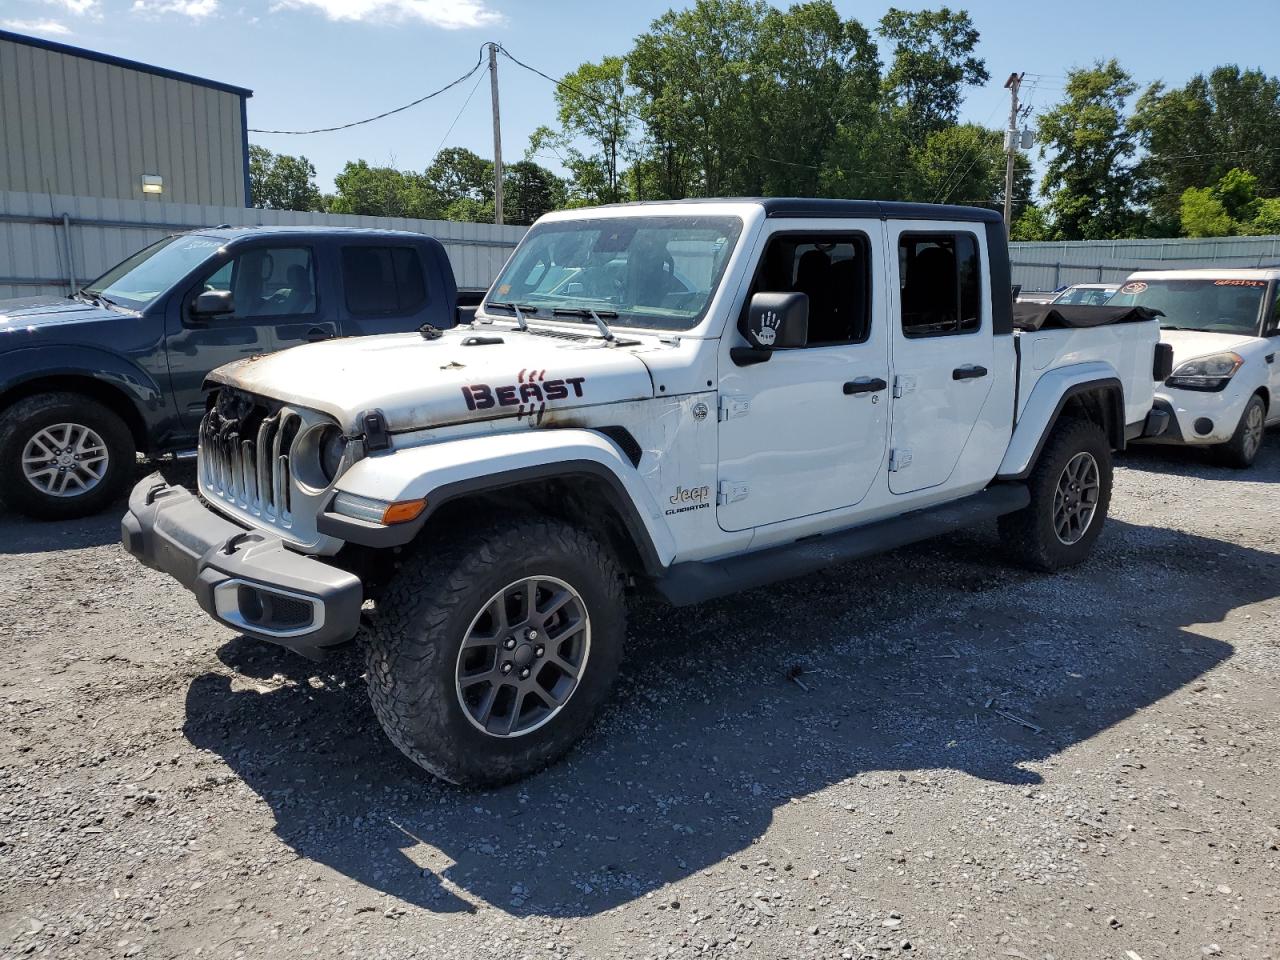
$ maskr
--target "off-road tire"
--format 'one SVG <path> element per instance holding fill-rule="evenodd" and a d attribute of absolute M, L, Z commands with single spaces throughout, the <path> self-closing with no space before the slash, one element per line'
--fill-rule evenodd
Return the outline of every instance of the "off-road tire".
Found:
<path fill-rule="evenodd" d="M 1006 548 L 1021 563 L 1033 569 L 1050 572 L 1078 564 L 1089 556 L 1104 524 L 1111 496 L 1112 484 L 1112 461 L 1109 441 L 1102 428 L 1090 420 L 1071 418 L 1056 424 L 1027 481 L 1032 501 L 1025 509 L 1001 517 L 998 523 L 1000 536 Z M 1099 489 L 1094 511 L 1082 536 L 1073 543 L 1064 543 L 1054 530 L 1055 494 L 1067 465 L 1080 453 L 1092 455 L 1097 467 Z"/>
<path fill-rule="evenodd" d="M 466 786 L 495 786 L 527 776 L 561 757 L 582 736 L 608 696 L 621 660 L 625 633 L 625 610 L 622 572 L 613 554 L 585 531 L 554 519 L 515 517 L 451 542 L 443 552 L 425 549 L 409 557 L 382 595 L 366 644 L 367 681 L 374 711 L 388 737 L 411 760 L 440 779 Z M 495 737 L 474 726 L 459 700 L 456 675 L 459 651 L 469 628 L 493 595 L 523 577 L 549 577 L 566 582 L 580 595 L 590 621 L 589 655 L 572 695 L 546 724 L 517 737 Z"/>
<path fill-rule="evenodd" d="M 118 498 L 136 471 L 136 455 L 134 439 L 128 427 L 116 413 L 90 397 L 70 392 L 49 392 L 24 398 L 0 413 L 0 497 L 11 509 L 37 519 L 57 520 L 81 517 L 99 512 Z M 63 423 L 72 423 L 86 426 L 100 436 L 107 447 L 108 459 L 106 471 L 93 487 L 78 495 L 62 497 L 50 495 L 36 488 L 23 473 L 22 457 L 27 444 L 39 430 Z"/>
<path fill-rule="evenodd" d="M 1266 405 L 1261 396 L 1254 394 L 1246 405 L 1231 440 L 1211 448 L 1214 459 L 1220 464 L 1236 469 L 1247 469 L 1252 466 L 1264 441 L 1265 431 Z M 1250 436 L 1249 420 L 1251 415 L 1256 416 L 1264 433 L 1254 441 Z"/>

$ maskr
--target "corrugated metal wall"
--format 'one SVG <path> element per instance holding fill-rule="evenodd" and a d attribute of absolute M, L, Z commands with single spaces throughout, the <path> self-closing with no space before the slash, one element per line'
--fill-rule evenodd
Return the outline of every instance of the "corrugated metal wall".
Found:
<path fill-rule="evenodd" d="M 436 237 L 444 243 L 461 287 L 486 288 L 527 228 L 516 226 L 262 210 L 235 206 L 208 206 L 136 200 L 116 200 L 0 191 L 0 298 L 69 293 L 71 276 L 80 286 L 145 246 L 171 233 L 215 225 L 316 225 L 407 230 Z"/>
<path fill-rule="evenodd" d="M 3 148 L 0 152 L 0 190 L 142 200 L 141 179 L 144 174 L 163 177 L 164 199 L 172 202 L 245 206 L 243 98 L 238 94 L 53 49 L 0 37 L 0 129 L 3 133 Z"/>
<path fill-rule="evenodd" d="M 1070 283 L 1120 281 L 1136 270 L 1199 267 L 1252 267 L 1280 264 L 1280 236 L 1186 239 L 1013 243 L 1010 252 L 1013 263 L 1013 283 L 1022 285 L 1024 291 L 1048 291 Z"/>

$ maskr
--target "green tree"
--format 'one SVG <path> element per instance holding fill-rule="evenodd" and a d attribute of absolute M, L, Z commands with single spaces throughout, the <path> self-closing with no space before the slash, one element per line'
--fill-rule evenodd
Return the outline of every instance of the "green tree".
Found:
<path fill-rule="evenodd" d="M 1115 60 L 1089 68 L 1069 71 L 1065 99 L 1041 116 L 1039 127 L 1040 156 L 1049 156 L 1041 188 L 1048 198 L 1047 211 L 1054 224 L 1054 239 L 1068 240 L 1117 238 L 1133 234 L 1139 221 L 1133 203 L 1137 182 L 1133 159 L 1136 148 L 1136 135 L 1125 114 L 1126 101 L 1137 87 Z"/>
<path fill-rule="evenodd" d="M 1226 65 L 1192 78 L 1184 87 L 1168 89 L 1160 82 L 1149 87 L 1139 100 L 1135 110 L 1135 124 L 1147 153 L 1142 163 L 1142 177 L 1150 183 L 1150 200 L 1154 219 L 1171 231 L 1180 220 L 1181 198 L 1187 188 L 1203 188 L 1218 182 L 1231 168 L 1240 167 L 1256 176 L 1262 194 L 1280 194 L 1280 151 L 1275 149 L 1275 131 L 1280 129 L 1280 78 L 1268 76 L 1259 70 L 1243 70 L 1235 65 Z"/>
<path fill-rule="evenodd" d="M 1253 222 L 1251 232 L 1258 235 L 1269 236 L 1280 235 L 1280 198 L 1267 198 L 1261 200 L 1259 204 L 1259 210 Z"/>
<path fill-rule="evenodd" d="M 641 97 L 641 111 L 658 151 L 668 165 L 668 192 L 673 196 L 701 195 L 712 196 L 758 191 L 752 177 L 760 144 L 756 129 L 756 78 L 751 63 L 760 45 L 760 26 L 769 7 L 761 0 L 697 0 L 692 8 L 664 13 L 636 41 L 627 59 L 630 77 Z"/>
<path fill-rule="evenodd" d="M 918 144 L 929 133 L 956 123 L 965 87 L 984 84 L 989 78 L 984 61 L 975 55 L 979 34 L 966 11 L 953 11 L 945 6 L 936 10 L 908 11 L 891 7 L 879 23 L 878 34 L 893 45 L 893 56 L 884 80 L 884 92 L 887 103 L 900 115 L 904 134 L 912 144 Z"/>
<path fill-rule="evenodd" d="M 258 208 L 303 211 L 322 210 L 322 196 L 315 182 L 316 169 L 306 157 L 276 153 L 252 143 L 249 147 L 251 205 Z"/>
<path fill-rule="evenodd" d="M 1006 164 L 1002 132 L 971 124 L 942 128 L 929 134 L 923 145 L 910 149 L 909 161 L 914 169 L 903 190 L 904 198 L 926 202 L 949 202 L 973 205 L 1002 205 Z M 1032 175 L 1029 161 L 1019 154 L 1015 166 L 1014 193 L 1016 203 L 1020 204 L 1028 198 L 1032 188 Z"/>
<path fill-rule="evenodd" d="M 400 217 L 412 216 L 406 174 L 391 167 L 373 167 L 362 159 L 348 162 L 335 178 L 336 192 L 329 204 L 329 212 L 371 216 Z"/>
<path fill-rule="evenodd" d="M 1236 235 L 1267 235 L 1280 231 L 1280 199 L 1265 199 L 1258 196 L 1258 177 L 1240 168 L 1231 168 L 1211 187 L 1190 187 L 1183 192 L 1180 202 L 1180 225 L 1183 234 L 1190 237 L 1212 237 Z"/>
<path fill-rule="evenodd" d="M 555 90 L 558 120 L 568 137 L 579 137 L 589 142 L 597 152 L 593 158 L 603 171 L 604 187 L 602 202 L 617 202 L 621 197 L 619 188 L 620 172 L 619 166 L 634 126 L 635 95 L 628 92 L 626 80 L 626 61 L 621 57 L 604 57 L 599 64 L 587 62 L 565 76 Z"/>
<path fill-rule="evenodd" d="M 483 158 L 467 148 L 453 147 L 440 150 L 424 173 L 425 185 L 435 196 L 441 208 L 445 209 L 460 200 L 473 201 L 480 206 L 487 202 L 492 207 L 494 170 L 492 161 Z"/>
<path fill-rule="evenodd" d="M 563 181 L 546 168 L 528 160 L 524 160 L 506 167 L 504 171 L 504 217 L 506 222 L 514 224 L 531 224 L 544 214 L 565 205 L 565 193 Z"/>
<path fill-rule="evenodd" d="M 1188 188 L 1182 195 L 1180 205 L 1180 220 L 1183 234 L 1188 237 L 1218 237 L 1231 235 L 1235 232 L 1237 225 L 1226 209 L 1224 205 L 1211 188 Z"/>

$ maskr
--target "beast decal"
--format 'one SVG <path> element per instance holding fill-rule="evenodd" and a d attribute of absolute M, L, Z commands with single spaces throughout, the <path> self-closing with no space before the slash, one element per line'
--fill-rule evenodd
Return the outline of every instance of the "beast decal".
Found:
<path fill-rule="evenodd" d="M 517 416 L 523 417 L 528 406 L 528 415 L 541 418 L 546 402 L 564 400 L 572 396 L 578 398 L 584 397 L 585 376 L 547 379 L 544 370 L 521 370 L 516 384 L 493 385 L 489 384 L 475 384 L 462 386 L 461 390 L 468 409 L 473 411 L 501 407 L 518 407 Z"/>

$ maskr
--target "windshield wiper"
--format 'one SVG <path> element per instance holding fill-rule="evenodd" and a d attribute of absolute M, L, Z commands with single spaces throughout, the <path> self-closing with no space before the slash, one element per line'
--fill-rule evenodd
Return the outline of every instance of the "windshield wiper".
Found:
<path fill-rule="evenodd" d="M 608 317 L 615 320 L 619 314 L 615 311 L 598 311 L 587 308 L 555 308 L 552 316 L 570 316 L 593 320 L 604 340 L 611 342 L 617 339 L 601 317 Z"/>
<path fill-rule="evenodd" d="M 512 302 L 495 301 L 491 301 L 486 304 L 487 307 L 495 307 L 512 310 L 515 315 L 518 326 L 521 331 L 527 330 L 527 321 L 524 316 L 524 313 L 537 314 L 539 308 L 535 305 Z"/>

